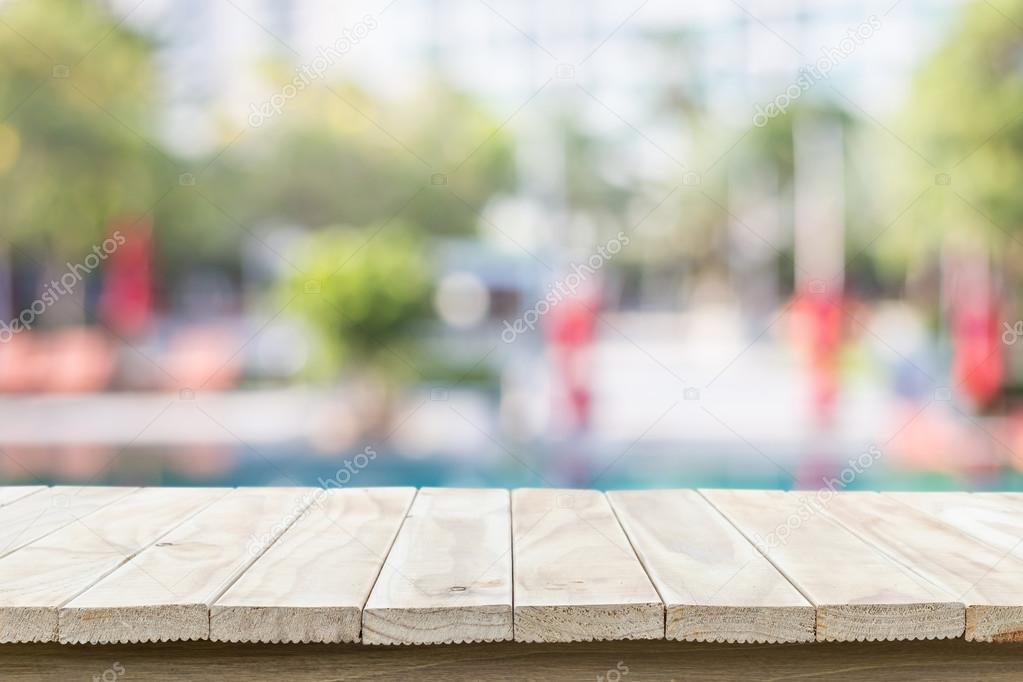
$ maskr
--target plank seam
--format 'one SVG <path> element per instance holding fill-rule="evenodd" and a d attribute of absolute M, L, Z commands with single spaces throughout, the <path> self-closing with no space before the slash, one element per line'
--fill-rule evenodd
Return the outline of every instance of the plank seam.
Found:
<path fill-rule="evenodd" d="M 299 505 L 300 510 L 288 524 L 257 553 L 242 564 L 226 582 L 224 588 L 205 600 L 174 605 L 179 611 L 193 608 L 202 613 L 194 615 L 197 622 L 205 622 L 205 634 L 197 634 L 193 636 L 182 636 L 177 634 L 168 636 L 148 636 L 144 638 L 131 635 L 115 639 L 106 634 L 94 636 L 90 639 L 64 637 L 62 632 L 57 632 L 62 643 L 79 644 L 144 643 L 182 641 L 209 641 L 211 613 L 211 607 L 252 565 L 268 549 L 272 546 L 292 527 L 295 522 L 305 514 L 312 502 Z M 243 490 L 252 493 L 259 488 L 239 488 L 235 487 L 205 508 L 206 512 L 217 503 L 225 500 Z M 297 496 L 296 501 L 301 502 L 302 498 Z M 130 609 L 139 607 L 126 607 Z"/>
<path fill-rule="evenodd" d="M 301 509 L 301 510 L 285 527 L 285 528 L 248 561 L 237 572 L 208 602 L 206 606 L 207 620 L 208 627 L 211 615 L 211 608 L 245 573 L 248 569 L 287 533 L 308 511 L 315 502 L 315 495 Z"/>
<path fill-rule="evenodd" d="M 17 504 L 35 495 L 43 492 L 52 488 L 52 486 L 43 486 L 38 489 L 32 491 L 27 494 L 5 503 L 1 504 L 0 503 L 0 507 L 8 507 L 12 505 Z"/>
<path fill-rule="evenodd" d="M 608 494 L 604 491 L 603 495 L 614 517 L 631 548 L 659 599 L 661 600 L 662 606 L 662 638 L 667 640 L 667 614 L 669 606 L 651 574 L 642 556 L 638 550 L 619 516 L 618 511 L 615 505 Z"/>
<path fill-rule="evenodd" d="M 824 515 L 836 524 L 844 531 L 854 536 L 884 556 L 897 565 L 905 569 L 934 587 L 944 594 L 957 600 L 959 599 L 948 588 L 937 583 L 920 572 L 910 564 L 898 557 L 893 555 L 867 537 L 862 535 L 853 528 L 831 513 L 826 508 L 821 510 Z M 935 521 L 958 534 L 956 529 L 935 518 Z"/>
<path fill-rule="evenodd" d="M 517 641 L 515 632 L 516 626 L 516 621 L 515 614 L 516 610 L 515 585 L 515 544 L 514 521 L 514 507 L 511 489 L 507 489 L 509 510 L 508 516 L 509 544 L 511 554 L 510 569 L 510 582 L 512 594 L 511 605 L 512 615 L 511 642 Z"/>
<path fill-rule="evenodd" d="M 887 499 L 894 501 L 906 508 L 917 513 L 924 514 L 933 519 L 948 526 L 958 533 L 962 534 L 996 552 L 1005 553 L 1005 547 L 999 547 L 980 537 L 975 535 L 971 531 L 944 521 L 937 515 L 902 500 L 895 496 L 891 496 L 882 492 L 877 493 L 882 495 Z M 1019 537 L 1016 547 L 1011 549 L 1007 554 L 1014 554 L 1018 546 L 1023 545 L 1023 537 Z M 968 496 L 974 493 L 967 493 Z"/>
<path fill-rule="evenodd" d="M 81 520 L 101 510 L 114 503 L 124 499 L 140 491 L 139 487 L 126 488 L 127 492 L 108 501 L 87 512 L 80 517 L 75 515 L 69 511 L 68 513 L 73 519 L 65 523 L 52 529 L 48 532 L 20 545 L 18 545 L 12 549 L 8 549 L 11 544 L 15 544 L 19 541 L 17 537 L 5 548 L 0 549 L 0 559 L 8 556 L 69 526 L 76 521 L 81 522 Z M 37 521 L 44 515 L 45 510 L 37 516 L 33 522 Z M 56 490 L 57 486 L 47 488 L 47 490 Z M 19 499 L 11 504 L 15 504 L 21 500 Z M 80 492 L 82 487 L 77 488 Z"/>
<path fill-rule="evenodd" d="M 358 640 L 360 644 L 366 645 L 363 635 L 365 616 L 365 609 L 369 598 L 376 586 L 396 541 L 400 534 L 408 518 L 408 514 L 412 507 L 420 492 L 421 488 L 416 488 L 414 493 L 410 498 L 408 503 L 403 513 L 401 521 L 390 541 L 378 568 L 372 584 L 366 594 L 361 607 L 360 606 Z"/>
<path fill-rule="evenodd" d="M 735 523 L 720 509 L 719 509 L 709 497 L 705 495 L 703 489 L 697 489 L 696 492 L 728 523 L 760 554 L 806 599 L 808 603 L 815 607 L 815 611 L 820 609 L 819 603 L 812 599 L 793 577 L 788 574 L 780 565 L 764 552 L 762 548 L 755 542 Z M 815 623 L 814 633 L 816 638 L 816 621 Z"/>
<path fill-rule="evenodd" d="M 112 573 L 131 561 L 142 552 L 153 546 L 169 534 L 218 501 L 225 498 L 229 491 L 203 504 L 171 526 L 147 544 L 130 553 L 119 563 L 108 571 L 102 574 L 84 588 L 59 604 L 56 608 L 61 609 L 76 598 L 93 587 Z M 107 540 L 103 538 L 104 543 L 111 545 Z M 58 639 L 60 633 L 58 628 Z M 125 496 L 122 500 L 130 496 Z"/>

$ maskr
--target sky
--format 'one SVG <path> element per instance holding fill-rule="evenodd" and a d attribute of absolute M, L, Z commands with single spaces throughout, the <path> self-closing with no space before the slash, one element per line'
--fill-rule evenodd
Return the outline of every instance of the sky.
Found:
<path fill-rule="evenodd" d="M 801 68 L 828 57 L 832 67 L 827 76 L 816 81 L 806 95 L 841 101 L 848 107 L 882 118 L 899 107 L 915 66 L 933 50 L 961 5 L 961 0 L 750 0 L 710 3 L 679 3 L 666 0 L 543 2 L 539 0 L 383 0 L 337 3 L 320 0 L 273 2 L 266 0 L 111 0 L 114 11 L 132 25 L 156 37 L 162 46 L 157 58 L 163 78 L 164 132 L 168 142 L 185 152 L 204 153 L 217 146 L 217 127 L 225 119 L 243 123 L 253 108 L 285 85 L 266 81 L 260 68 L 268 54 L 289 59 L 321 79 L 350 79 L 384 98 L 402 98 L 437 71 L 457 86 L 479 96 L 514 131 L 528 135 L 552 111 L 570 111 L 593 130 L 610 137 L 623 134 L 623 123 L 638 127 L 665 146 L 684 148 L 686 133 L 657 106 L 673 91 L 685 91 L 706 105 L 718 118 L 739 128 L 795 81 Z M 313 68 L 317 55 L 330 46 L 341 46 L 325 69 Z M 853 43 L 843 40 L 866 25 L 870 36 Z"/>

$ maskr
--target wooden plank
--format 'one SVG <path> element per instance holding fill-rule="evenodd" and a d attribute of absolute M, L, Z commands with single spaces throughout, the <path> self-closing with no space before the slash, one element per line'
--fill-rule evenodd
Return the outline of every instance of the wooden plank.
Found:
<path fill-rule="evenodd" d="M 210 639 L 218 641 L 243 642 L 356 642 L 360 640 L 362 611 L 385 559 L 415 495 L 415 488 L 351 488 L 320 491 L 309 509 L 278 542 L 271 546 L 210 609 Z"/>
<path fill-rule="evenodd" d="M 813 642 L 815 635 L 815 609 L 765 557 L 702 497 L 694 490 L 656 490 L 607 493 L 611 504 L 636 552 L 666 606 L 666 638 L 678 640 L 752 643 L 759 642 Z"/>
<path fill-rule="evenodd" d="M 509 497 L 507 490 L 428 488 L 419 492 L 388 556 L 363 612 L 363 641 L 368 644 L 414 644 L 500 641 L 512 638 L 511 523 Z"/>
<path fill-rule="evenodd" d="M 867 492 L 850 492 L 837 496 L 829 503 L 826 512 L 851 531 L 909 569 L 954 595 L 966 604 L 965 637 L 970 640 L 1023 640 L 1023 562 L 1006 552 L 993 549 L 934 517 L 877 493 Z"/>
<path fill-rule="evenodd" d="M 59 640 L 66 643 L 136 642 L 205 639 L 209 634 L 209 607 L 302 513 L 313 500 L 315 490 L 306 488 L 250 488 L 236 490 L 190 519 L 69 603 L 59 611 Z"/>
<path fill-rule="evenodd" d="M 57 641 L 58 608 L 98 581 L 188 517 L 225 494 L 227 489 L 199 488 L 149 488 L 130 494 L 82 519 L 54 532 L 0 560 L 0 642 L 36 642 Z"/>
<path fill-rule="evenodd" d="M 0 507 L 0 557 L 7 555 L 116 501 L 134 492 L 138 488 L 110 487 L 67 487 L 60 486 L 45 489 L 6 506 Z"/>
<path fill-rule="evenodd" d="M 965 626 L 965 606 L 952 595 L 918 576 L 846 530 L 821 512 L 828 499 L 825 494 L 770 491 L 706 490 L 701 493 L 769 558 L 772 562 L 817 608 L 817 639 L 821 641 L 886 640 L 960 637 Z"/>
<path fill-rule="evenodd" d="M 935 492 L 931 493 L 884 493 L 885 496 L 931 515 L 996 549 L 1023 557 L 1023 495 L 1012 493 L 959 493 Z"/>
<path fill-rule="evenodd" d="M 529 642 L 559 642 L 613 639 L 651 639 L 664 637 L 664 606 L 602 493 L 584 490 L 520 489 L 512 493 L 512 509 L 514 552 L 515 640 Z"/>
<path fill-rule="evenodd" d="M 0 488 L 0 507 L 5 506 L 28 496 L 45 490 L 47 486 L 5 486 Z"/>
<path fill-rule="evenodd" d="M 0 646 L 0 678 L 5 682 L 64 682 L 82 680 L 169 682 L 353 682 L 426 679 L 448 682 L 506 682 L 565 681 L 630 682 L 784 680 L 788 682 L 918 682 L 952 681 L 1017 682 L 1023 665 L 1023 644 L 985 644 L 958 640 L 792 645 L 716 645 L 658 640 L 559 644 L 534 644 L 509 642 L 447 646 L 372 647 L 348 644 L 304 644 L 254 645 L 201 642 L 91 646 L 70 646 L 55 644 Z"/>

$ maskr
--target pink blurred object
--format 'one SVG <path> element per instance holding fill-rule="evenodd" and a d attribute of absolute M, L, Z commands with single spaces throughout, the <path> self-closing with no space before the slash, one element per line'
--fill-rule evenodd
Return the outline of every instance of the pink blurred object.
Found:
<path fill-rule="evenodd" d="M 20 447 L 16 445 L 6 444 L 2 447 L 4 456 L 0 457 L 0 478 L 7 484 L 13 483 L 17 484 L 33 482 L 46 478 L 49 471 L 48 460 L 45 455 L 45 451 L 27 447 Z"/>
<path fill-rule="evenodd" d="M 819 428 L 832 425 L 838 389 L 838 355 L 842 339 L 842 305 L 841 294 L 802 291 L 796 293 L 792 306 L 792 331 L 794 345 L 802 351 L 806 359 L 811 385 L 813 414 Z"/>
<path fill-rule="evenodd" d="M 1007 435 L 1006 442 L 1010 466 L 1018 471 L 1023 471 L 1023 450 L 1023 410 L 1017 409 L 1006 416 L 1006 427 Z"/>
<path fill-rule="evenodd" d="M 117 448 L 101 445 L 82 444 L 62 447 L 56 450 L 52 468 L 49 475 L 60 480 L 92 482 L 109 471 L 121 454 Z"/>
<path fill-rule="evenodd" d="M 22 332 L 0 347 L 0 391 L 18 393 L 35 392 L 58 393 L 78 393 L 98 391 L 108 387 L 116 366 L 116 350 L 104 334 L 96 330 L 83 327 L 71 327 L 47 333 Z"/>
<path fill-rule="evenodd" d="M 30 332 L 23 332 L 13 336 L 8 342 L 0 344 L 0 393 L 17 393 L 33 391 L 36 380 L 36 364 L 33 360 L 37 343 L 36 336 Z"/>
<path fill-rule="evenodd" d="M 116 351 L 109 340 L 102 332 L 87 328 L 68 328 L 51 334 L 41 349 L 42 357 L 37 357 L 40 367 L 40 388 L 44 391 L 58 393 L 75 393 L 99 391 L 107 387 L 116 367 Z"/>
<path fill-rule="evenodd" d="M 167 371 L 173 378 L 172 387 L 177 389 L 206 390 L 225 390 L 238 384 L 242 368 L 242 357 L 240 351 L 245 341 L 226 329 L 214 326 L 194 326 L 187 328 L 175 335 L 169 344 L 164 365 Z"/>
<path fill-rule="evenodd" d="M 598 301 L 596 296 L 584 296 L 575 294 L 565 298 L 550 309 L 545 327 L 546 335 L 554 361 L 559 394 L 563 396 L 562 406 L 570 433 L 585 431 L 589 427 L 592 394 L 591 387 L 590 351 L 595 335 Z"/>
<path fill-rule="evenodd" d="M 168 458 L 163 464 L 169 472 L 173 472 L 194 480 L 206 480 L 226 477 L 237 465 L 237 457 L 229 447 L 217 446 L 202 446 L 197 445 L 179 448 L 172 457 Z"/>
<path fill-rule="evenodd" d="M 996 397 L 1002 385 L 1005 373 L 999 324 L 999 307 L 996 280 L 992 272 L 989 248 L 971 243 L 961 244 L 951 241 L 946 249 L 942 271 L 943 295 L 947 312 L 953 353 L 951 373 L 956 387 L 975 407 L 985 407 Z"/>
<path fill-rule="evenodd" d="M 897 431 L 891 439 L 883 445 L 882 450 L 893 454 L 893 463 L 903 470 L 914 471 L 941 472 L 957 475 L 973 475 L 992 472 L 1004 464 L 1002 443 L 1008 434 L 1002 433 L 1003 427 L 999 422 L 983 423 L 961 417 L 939 404 L 933 403 L 923 406 L 908 403 L 894 413 L 893 426 Z"/>
<path fill-rule="evenodd" d="M 996 302 L 988 295 L 978 293 L 972 299 L 964 297 L 955 301 L 952 311 L 951 332 L 954 351 L 952 366 L 953 381 L 975 405 L 985 406 L 996 396 L 1003 382 L 1004 364 L 1001 349 L 999 321 Z"/>

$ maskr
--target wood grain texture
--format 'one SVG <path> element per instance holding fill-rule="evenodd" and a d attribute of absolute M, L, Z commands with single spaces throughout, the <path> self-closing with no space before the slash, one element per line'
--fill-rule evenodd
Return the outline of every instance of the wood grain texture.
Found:
<path fill-rule="evenodd" d="M 97 510 L 134 492 L 138 488 L 106 487 L 68 487 L 58 486 L 37 492 L 0 508 L 0 557 L 7 555 L 57 530 L 86 517 Z"/>
<path fill-rule="evenodd" d="M 59 608 L 111 572 L 187 518 L 226 493 L 226 489 L 150 488 L 132 493 L 103 508 L 54 532 L 0 560 L 0 642 L 44 642 L 57 640 Z"/>
<path fill-rule="evenodd" d="M 0 490 L 0 567 L 0 651 L 5 641 L 122 642 L 204 639 L 263 642 L 429 644 L 514 639 L 521 643 L 671 638 L 714 642 L 785 642 L 946 638 L 1023 643 L 1023 495 L 719 491 L 644 491 L 603 494 L 594 491 L 423 489 L 249 489 L 28 488 Z"/>
<path fill-rule="evenodd" d="M 0 488 L 0 507 L 5 506 L 25 497 L 45 490 L 47 486 L 5 486 Z"/>
<path fill-rule="evenodd" d="M 664 606 L 644 570 L 603 494 L 587 490 L 520 489 L 512 493 L 512 508 L 514 555 L 515 640 L 527 642 L 560 642 L 613 639 L 651 639 L 664 637 Z"/>
<path fill-rule="evenodd" d="M 244 573 L 240 579 L 212 606 L 210 616 L 210 638 L 216 641 L 249 642 L 360 642 L 363 608 L 416 492 L 414 488 L 350 488 L 319 491 L 315 501 L 301 518 Z"/>
<path fill-rule="evenodd" d="M 456 489 L 427 488 L 419 491 L 368 600 L 363 615 L 363 641 L 368 644 L 419 644 L 506 640 L 512 638 L 512 560 L 510 502 L 507 490 Z"/>
<path fill-rule="evenodd" d="M 955 596 L 925 580 L 848 531 L 821 511 L 829 502 L 824 494 L 770 491 L 706 490 L 701 493 L 769 558 L 774 565 L 817 607 L 816 637 L 820 641 L 892 640 L 960 637 L 965 629 L 965 606 Z"/>
<path fill-rule="evenodd" d="M 650 491 L 610 492 L 608 497 L 627 535 L 666 606 L 666 638 L 679 640 L 726 642 L 802 642 L 814 640 L 815 609 L 767 559 L 702 497 L 693 490 L 660 490 Z"/>
<path fill-rule="evenodd" d="M 966 642 L 962 640 L 758 645 L 691 643 L 660 640 L 558 644 L 499 643 L 417 647 L 373 647 L 357 645 L 267 645 L 184 642 L 153 644 L 76 646 L 45 644 L 0 646 L 0 678 L 7 682 L 60 682 L 101 679 L 144 680 L 151 682 L 338 682 L 436 680 L 455 682 L 500 681 L 658 682 L 698 680 L 704 682 L 767 680 L 825 680 L 829 682 L 983 681 L 988 682 L 1018 681 L 1023 667 L 1023 644 L 990 644 Z"/>
<path fill-rule="evenodd" d="M 1023 639 L 1023 562 L 1009 553 L 993 549 L 932 516 L 906 506 L 891 498 L 869 492 L 852 492 L 836 496 L 829 504 L 826 512 L 851 531 L 909 569 L 954 595 L 966 605 L 965 637 L 970 640 Z"/>
<path fill-rule="evenodd" d="M 1012 493 L 883 493 L 883 495 L 936 517 L 948 524 L 996 549 L 1023 557 L 1023 495 Z"/>
<path fill-rule="evenodd" d="M 82 643 L 133 642 L 204 639 L 209 637 L 209 607 L 302 513 L 313 500 L 314 490 L 305 488 L 236 489 L 183 524 L 63 607 L 59 613 L 59 638 L 61 642 Z"/>

